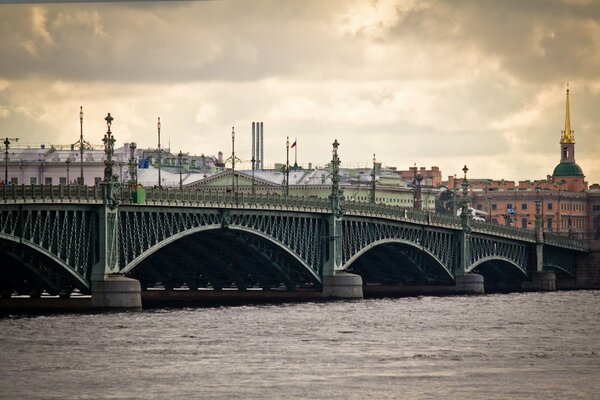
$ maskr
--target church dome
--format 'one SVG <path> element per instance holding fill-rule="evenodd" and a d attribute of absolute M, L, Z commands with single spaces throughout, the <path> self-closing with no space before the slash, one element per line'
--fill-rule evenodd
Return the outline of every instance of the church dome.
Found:
<path fill-rule="evenodd" d="M 554 177 L 584 177 L 581 167 L 574 162 L 567 162 L 565 163 L 561 163 L 556 166 L 552 175 Z"/>

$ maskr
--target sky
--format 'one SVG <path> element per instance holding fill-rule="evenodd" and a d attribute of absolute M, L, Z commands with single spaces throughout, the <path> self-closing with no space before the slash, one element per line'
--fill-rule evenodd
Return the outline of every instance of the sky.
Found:
<path fill-rule="evenodd" d="M 570 87 L 571 125 L 576 137 L 576 159 L 590 183 L 600 183 L 600 1 L 572 0 L 422 0 L 331 0 L 234 0 L 226 1 L 163 1 L 118 3 L 0 4 L 0 137 L 18 137 L 21 144 L 70 144 L 79 140 L 79 110 L 82 105 L 84 139 L 99 145 L 106 129 L 104 118 L 109 111 L 114 118 L 112 128 L 118 146 L 134 140 L 142 149 L 157 147 L 157 117 L 161 117 L 161 142 L 173 152 L 214 155 L 221 151 L 228 157 L 231 152 L 231 129 L 236 128 L 236 154 L 250 169 L 252 121 L 264 122 L 265 167 L 286 161 L 286 137 L 297 141 L 298 164 L 325 165 L 331 158 L 332 141 L 340 141 L 339 155 L 344 167 L 371 167 L 374 153 L 378 162 L 404 170 L 413 165 L 441 168 L 443 176 L 462 175 L 463 164 L 469 167 L 469 177 L 517 180 L 545 179 L 560 160 L 559 141 L 565 118 L 566 84 Z"/>

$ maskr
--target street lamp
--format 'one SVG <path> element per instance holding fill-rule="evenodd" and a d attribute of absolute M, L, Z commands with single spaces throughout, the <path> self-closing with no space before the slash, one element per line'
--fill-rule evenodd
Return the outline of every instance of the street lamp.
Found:
<path fill-rule="evenodd" d="M 535 230 L 537 236 L 541 235 L 542 227 L 541 205 L 540 192 L 541 189 L 538 185 L 535 189 L 536 193 L 535 206 Z"/>
<path fill-rule="evenodd" d="M 5 147 L 5 174 L 4 185 L 8 184 L 8 170 L 9 148 L 11 141 L 16 141 L 20 140 L 17 138 L 10 138 L 6 137 L 3 143 Z"/>
<path fill-rule="evenodd" d="M 66 163 L 66 171 L 67 185 L 70 185 L 70 175 L 69 177 L 70 165 L 71 161 L 70 158 L 67 158 Z"/>
<path fill-rule="evenodd" d="M 158 187 L 161 188 L 161 145 L 160 136 L 161 126 L 160 117 L 158 117 L 157 127 L 158 135 Z"/>
<path fill-rule="evenodd" d="M 182 171 L 183 163 L 182 165 L 183 154 L 181 150 L 180 151 L 178 155 L 179 167 L 179 172 L 180 182 L 179 182 L 180 189 L 181 191 L 183 187 L 182 182 Z"/>
<path fill-rule="evenodd" d="M 80 119 L 80 180 L 79 184 L 84 186 L 83 160 L 84 145 L 83 136 L 83 132 L 82 128 L 83 120 L 83 115 L 82 106 L 80 106 L 80 111 L 79 115 Z"/>
<path fill-rule="evenodd" d="M 375 154 L 373 154 L 373 164 L 371 176 L 371 185 L 370 202 L 371 204 L 375 204 L 376 200 L 376 161 Z M 359 181 L 359 186 L 360 184 L 360 179 Z"/>

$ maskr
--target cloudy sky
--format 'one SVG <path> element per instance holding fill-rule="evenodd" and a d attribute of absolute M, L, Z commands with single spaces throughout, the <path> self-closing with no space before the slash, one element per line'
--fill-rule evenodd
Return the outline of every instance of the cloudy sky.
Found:
<path fill-rule="evenodd" d="M 443 175 L 460 174 L 463 164 L 468 164 L 471 177 L 519 180 L 546 178 L 560 159 L 558 140 L 564 127 L 566 83 L 571 87 L 571 120 L 576 139 L 576 159 L 591 183 L 600 181 L 600 1 L 573 0 L 489 1 L 444 0 L 314 1 L 309 0 L 211 1 L 0 5 L 0 136 L 19 137 L 22 143 L 70 144 L 79 139 L 79 106 L 84 108 L 84 135 L 88 141 L 99 144 L 105 130 L 104 117 L 108 111 L 114 116 L 113 130 L 119 144 L 135 140 L 140 147 L 157 147 L 156 120 L 161 116 L 163 143 L 169 143 L 173 152 L 216 154 L 220 150 L 229 155 L 231 126 L 236 126 L 236 154 L 245 161 L 251 158 L 251 121 L 264 121 L 266 165 L 285 161 L 285 136 L 298 140 L 298 162 L 324 165 L 331 157 L 331 143 L 338 138 L 343 166 L 370 166 L 374 152 L 379 162 L 404 169 L 412 165 L 441 167 Z"/>

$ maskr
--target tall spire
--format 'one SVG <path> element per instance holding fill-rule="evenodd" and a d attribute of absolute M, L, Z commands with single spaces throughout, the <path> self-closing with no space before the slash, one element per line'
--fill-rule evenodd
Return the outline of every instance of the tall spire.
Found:
<path fill-rule="evenodd" d="M 567 82 L 566 101 L 566 109 L 565 124 L 565 128 L 562 134 L 560 144 L 570 143 L 575 143 L 574 132 L 570 126 L 570 117 L 569 94 L 569 86 Z"/>

